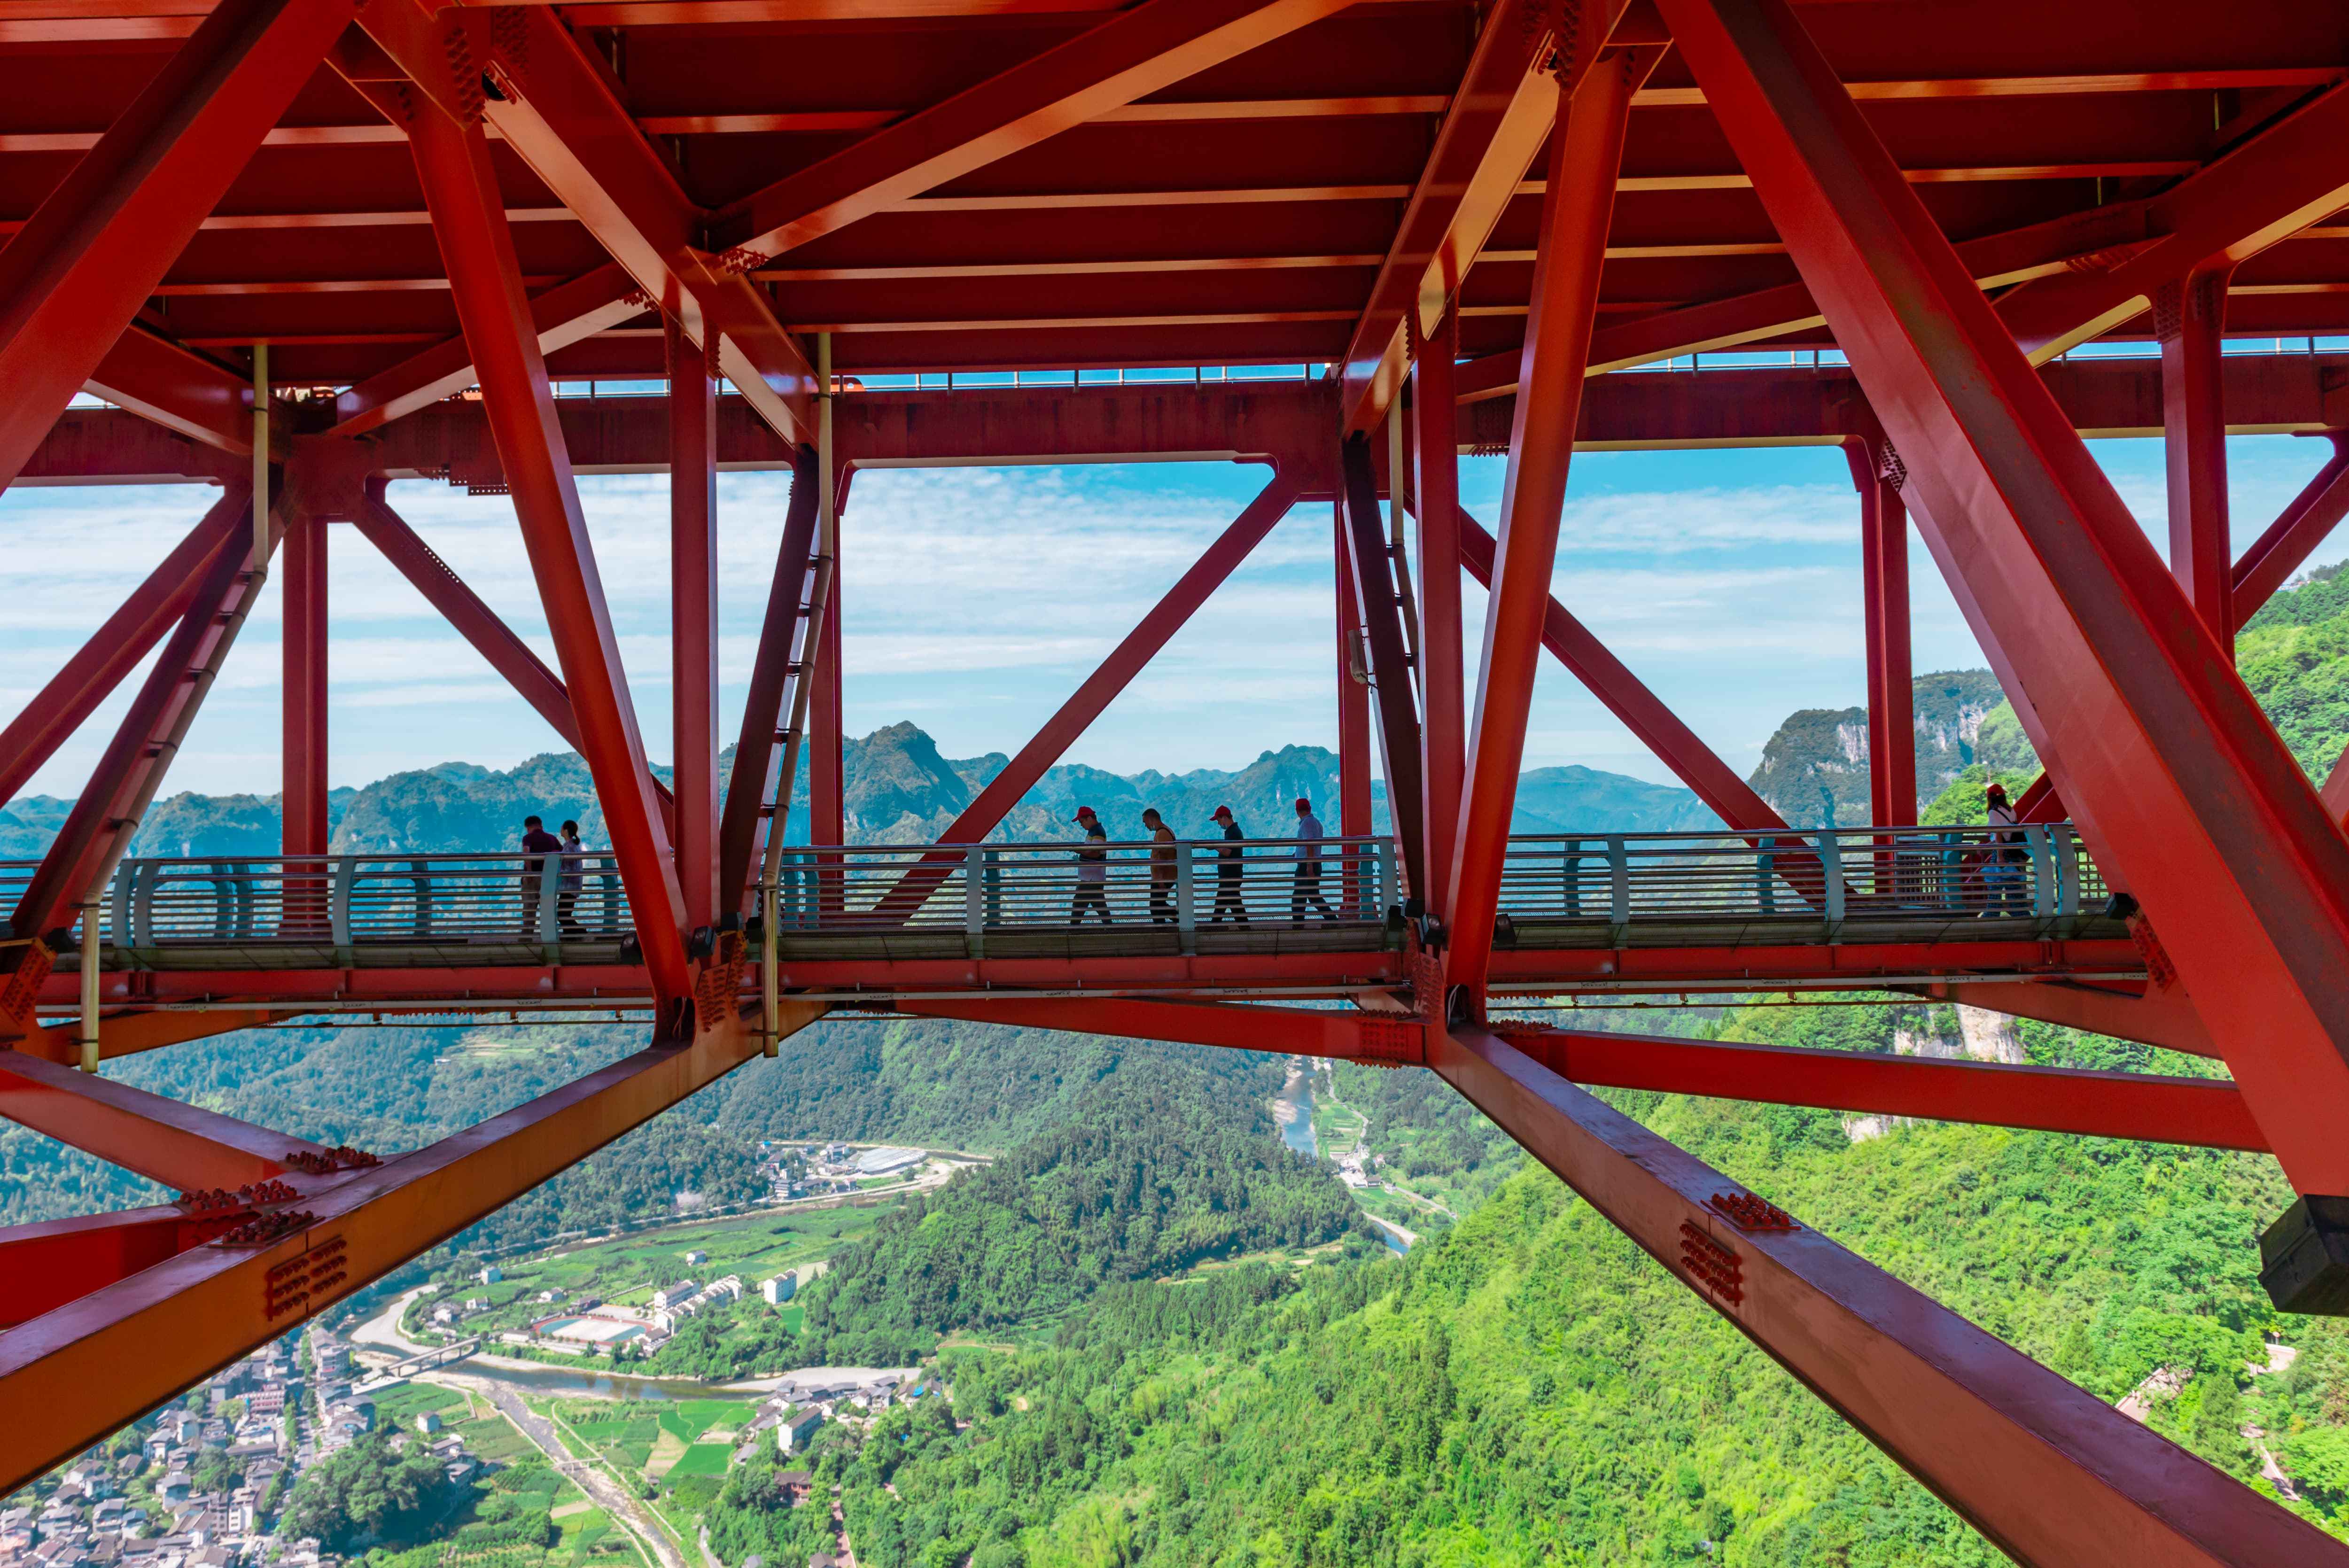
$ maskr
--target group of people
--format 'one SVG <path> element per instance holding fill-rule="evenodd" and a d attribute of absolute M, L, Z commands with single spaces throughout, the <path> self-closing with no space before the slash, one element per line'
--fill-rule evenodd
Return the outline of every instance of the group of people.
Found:
<path fill-rule="evenodd" d="M 1070 914 L 1071 924 L 1081 924 L 1090 913 L 1104 926 L 1113 923 L 1107 893 L 1108 833 L 1094 809 L 1081 805 L 1072 820 L 1083 832 L 1083 841 L 1076 851 L 1077 880 Z M 1330 922 L 1340 917 L 1321 894 L 1323 825 L 1313 813 L 1309 799 L 1299 797 L 1293 802 L 1297 817 L 1289 916 L 1292 926 L 1303 926 L 1309 908 Z M 1216 895 L 1206 924 L 1222 924 L 1228 919 L 1243 929 L 1250 925 L 1243 888 L 1243 844 L 1247 838 L 1228 805 L 1219 805 L 1212 815 L 1213 825 L 1220 830 L 1224 846 L 1217 851 Z M 1156 808 L 1145 808 L 1141 821 L 1151 841 L 1150 916 L 1153 924 L 1175 924 L 1178 839 Z"/>
<path fill-rule="evenodd" d="M 576 921 L 574 914 L 584 883 L 585 850 L 577 820 L 564 820 L 560 838 L 546 830 L 542 818 L 532 814 L 524 819 L 521 847 L 531 858 L 521 879 L 522 925 L 525 936 L 538 931 L 541 899 L 543 892 L 544 857 L 550 854 L 561 855 L 557 891 L 557 923 L 563 939 L 577 939 L 588 934 Z"/>

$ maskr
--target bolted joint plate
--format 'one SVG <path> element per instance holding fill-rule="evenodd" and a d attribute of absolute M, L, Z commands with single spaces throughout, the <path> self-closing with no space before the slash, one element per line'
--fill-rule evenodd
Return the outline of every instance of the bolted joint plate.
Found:
<path fill-rule="evenodd" d="M 2282 1311 L 2308 1315 L 2349 1316 L 2349 1197 L 2304 1194 L 2262 1233 L 2261 1281 L 2274 1305 Z"/>

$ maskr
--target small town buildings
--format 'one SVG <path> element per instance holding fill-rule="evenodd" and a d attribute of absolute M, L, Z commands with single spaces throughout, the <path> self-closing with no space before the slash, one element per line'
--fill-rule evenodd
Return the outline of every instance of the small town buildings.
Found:
<path fill-rule="evenodd" d="M 820 1410 L 808 1408 L 787 1413 L 779 1420 L 776 1429 L 779 1451 L 786 1455 L 802 1451 L 823 1423 L 823 1416 Z"/>
<path fill-rule="evenodd" d="M 796 1274 L 787 1273 L 761 1282 L 760 1288 L 762 1299 L 769 1305 L 778 1306 L 790 1301 L 797 1293 L 798 1282 Z"/>
<path fill-rule="evenodd" d="M 485 1266 L 479 1271 L 477 1277 L 480 1284 L 490 1284 L 501 1283 L 504 1277 L 500 1268 L 493 1264 Z"/>
<path fill-rule="evenodd" d="M 692 1280 L 684 1280 L 655 1291 L 651 1300 L 652 1307 L 657 1311 L 666 1311 L 673 1309 L 698 1293 L 699 1287 Z"/>
<path fill-rule="evenodd" d="M 416 1430 L 424 1434 L 430 1434 L 440 1432 L 442 1424 L 437 1413 L 426 1411 L 419 1414 L 415 1418 L 414 1423 Z"/>
<path fill-rule="evenodd" d="M 683 1255 L 683 1262 L 688 1266 L 695 1266 L 707 1263 L 708 1255 L 705 1250 L 688 1250 Z"/>

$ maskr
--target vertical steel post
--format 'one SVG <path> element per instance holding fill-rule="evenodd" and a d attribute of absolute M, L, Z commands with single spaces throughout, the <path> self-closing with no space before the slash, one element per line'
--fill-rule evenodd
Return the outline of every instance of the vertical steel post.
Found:
<path fill-rule="evenodd" d="M 1879 825 L 1914 825 L 1917 814 L 1913 676 L 1906 511 L 1899 491 L 1882 471 L 1889 452 L 1879 433 L 1847 442 L 1845 449 L 1861 500 L 1862 565 L 1867 664 L 1871 822 Z"/>
<path fill-rule="evenodd" d="M 253 436 L 251 508 L 252 538 L 251 570 L 264 579 L 271 551 L 270 379 L 267 342 L 258 340 L 253 347 Z"/>
<path fill-rule="evenodd" d="M 1411 376 L 1416 465 L 1417 538 L 1420 572 L 1416 650 L 1423 705 L 1421 737 L 1428 905 L 1449 924 L 1457 828 L 1464 771 L 1465 732 L 1461 557 L 1454 366 L 1456 356 L 1456 316 L 1449 313 L 1420 346 Z"/>
<path fill-rule="evenodd" d="M 665 317 L 670 483 L 672 716 L 676 858 L 688 928 L 714 924 L 719 901 L 717 572 L 716 565 L 716 379 L 711 353 L 694 342 L 674 316 Z"/>
<path fill-rule="evenodd" d="M 811 844 L 837 846 L 844 842 L 843 750 L 843 691 L 841 612 L 843 595 L 836 498 L 837 465 L 833 438 L 833 378 L 830 334 L 817 334 L 817 427 L 819 503 L 817 555 L 823 573 L 826 603 L 818 610 L 823 646 L 813 653 L 813 709 L 810 726 Z M 818 872 L 819 895 L 826 910 L 837 907 L 842 892 L 839 874 Z M 819 857 L 819 866 L 839 866 L 840 856 Z"/>
<path fill-rule="evenodd" d="M 1362 631 L 1342 501 L 1333 506 L 1336 582 L 1338 758 L 1340 834 L 1364 837 L 1372 830 L 1369 699 Z"/>
<path fill-rule="evenodd" d="M 1570 100 L 1552 148 L 1505 486 L 1464 799 L 1454 853 L 1454 896 L 1445 981 L 1479 1017 L 1492 946 L 1503 864 L 1550 595 L 1549 589 L 1629 109 L 1639 79 L 1654 62 L 1643 53 L 1616 52 L 1599 60 Z"/>
<path fill-rule="evenodd" d="M 780 908 L 777 878 L 771 872 L 762 876 L 760 884 L 761 909 L 761 981 L 762 1013 L 762 1055 L 771 1059 L 779 1056 L 780 1006 L 780 987 L 778 969 Z"/>
<path fill-rule="evenodd" d="M 100 991 L 99 943 L 101 902 L 98 890 L 95 888 L 81 908 L 79 958 L 78 1066 L 83 1072 L 98 1073 L 101 1057 L 99 1029 Z"/>
<path fill-rule="evenodd" d="M 283 546 L 287 566 L 282 582 L 283 633 L 282 756 L 283 798 L 281 851 L 287 856 L 316 856 L 328 853 L 326 744 L 328 717 L 328 523 L 296 509 L 286 519 Z"/>
<path fill-rule="evenodd" d="M 2154 316 L 2161 350 L 2170 566 L 2199 616 L 2232 660 L 2234 625 L 2221 360 L 2223 325 L 2231 266 L 2198 270 L 2156 290 Z"/>

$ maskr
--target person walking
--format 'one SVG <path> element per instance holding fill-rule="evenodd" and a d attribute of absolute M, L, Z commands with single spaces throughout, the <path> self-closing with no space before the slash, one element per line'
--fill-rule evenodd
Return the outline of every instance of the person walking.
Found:
<path fill-rule="evenodd" d="M 1305 923 L 1305 912 L 1309 906 L 1318 908 L 1324 921 L 1335 921 L 1338 916 L 1320 893 L 1322 865 L 1321 842 L 1327 836 L 1323 826 L 1312 813 L 1309 799 L 1300 797 L 1294 801 L 1298 819 L 1296 858 L 1291 903 L 1291 926 L 1301 928 Z"/>
<path fill-rule="evenodd" d="M 542 818 L 531 814 L 524 820 L 521 846 L 527 857 L 520 882 L 521 931 L 527 937 L 538 932 L 540 895 L 544 885 L 545 857 L 561 850 L 560 841 L 545 830 Z"/>
<path fill-rule="evenodd" d="M 1217 890 L 1209 923 L 1221 923 L 1227 914 L 1244 930 L 1249 925 L 1242 888 L 1244 851 L 1237 846 L 1246 840 L 1228 805 L 1219 805 L 1213 815 L 1213 821 L 1220 827 L 1225 844 L 1217 852 Z"/>
<path fill-rule="evenodd" d="M 1143 810 L 1141 820 L 1152 837 L 1150 887 L 1149 895 L 1152 923 L 1159 926 L 1176 923 L 1177 848 L 1175 836 L 1155 808 Z"/>
<path fill-rule="evenodd" d="M 2031 905 L 2023 889 L 2023 862 L 2026 855 L 2018 816 L 2009 801 L 2003 784 L 1994 779 L 1985 786 L 1985 823 L 1993 830 L 1983 873 L 1988 893 L 1985 915 L 2006 914 L 2010 902 L 2015 906 L 2015 913 L 2028 914 Z"/>
<path fill-rule="evenodd" d="M 1088 910 L 1097 913 L 1103 926 L 1113 924 L 1106 894 L 1107 834 L 1092 809 L 1088 806 L 1080 808 L 1072 820 L 1083 830 L 1084 841 L 1074 855 L 1078 863 L 1077 882 L 1071 910 L 1071 924 L 1081 925 Z"/>
<path fill-rule="evenodd" d="M 566 820 L 562 825 L 560 846 L 562 863 L 558 899 L 558 925 L 564 940 L 584 938 L 588 933 L 576 921 L 574 912 L 584 883 L 585 853 L 578 821 Z"/>

